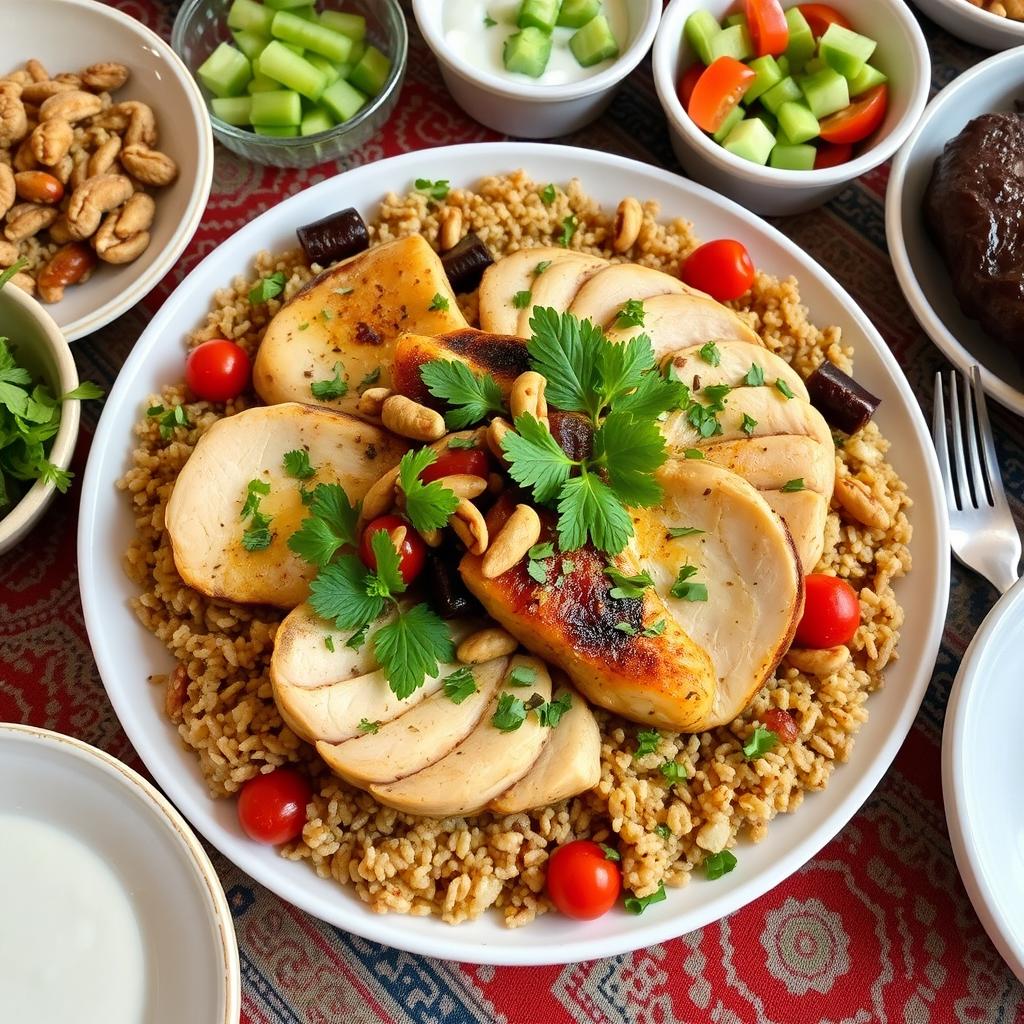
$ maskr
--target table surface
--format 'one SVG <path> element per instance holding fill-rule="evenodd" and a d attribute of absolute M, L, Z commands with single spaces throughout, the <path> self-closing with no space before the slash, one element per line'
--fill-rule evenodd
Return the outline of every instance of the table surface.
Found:
<path fill-rule="evenodd" d="M 551 968 L 499 968 L 443 963 L 376 945 L 318 921 L 284 903 L 213 852 L 235 918 L 243 977 L 243 1023 L 432 1022 L 688 1022 L 702 1020 L 736 1024 L 867 1022 L 1024 1024 L 1024 993 L 987 939 L 960 882 L 947 835 L 940 786 L 940 736 L 949 689 L 964 650 L 997 596 L 990 586 L 955 563 L 949 615 L 935 672 L 921 711 L 891 770 L 850 824 L 795 876 L 730 918 L 671 942 L 607 960 Z M 78 590 L 75 542 L 77 492 L 52 507 L 51 512 L 19 550 L 0 559 L 0 720 L 28 723 L 75 735 L 142 769 L 106 698 L 87 640 Z M 73 348 L 81 375 L 108 387 L 147 321 L 184 275 L 222 240 L 277 201 L 347 167 L 420 148 L 499 139 L 455 108 L 409 13 L 410 63 L 399 106 L 382 137 L 342 164 L 298 172 L 249 166 L 218 146 L 213 190 L 203 223 L 177 267 L 142 304 Z M 934 372 L 948 365 L 923 334 L 902 298 L 886 250 L 883 213 L 887 165 L 856 182 L 820 211 L 776 221 L 777 226 L 820 261 L 858 301 L 886 339 L 930 414 Z M 647 62 L 632 74 L 605 117 L 563 142 L 615 152 L 678 172 Z M 995 406 L 992 410 L 1000 458 L 1017 522 L 1024 520 L 1024 421 Z M 986 55 L 921 19 L 934 63 L 934 92 Z M 169 37 L 176 4 L 142 0 L 118 0 L 114 4 Z M 86 408 L 74 469 L 82 471 L 98 413 L 95 402 Z"/>

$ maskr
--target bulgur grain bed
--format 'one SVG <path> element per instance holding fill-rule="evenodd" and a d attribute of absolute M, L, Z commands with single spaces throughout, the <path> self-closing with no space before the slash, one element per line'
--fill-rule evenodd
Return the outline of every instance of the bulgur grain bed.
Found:
<path fill-rule="evenodd" d="M 861 619 L 846 665 L 823 679 L 783 664 L 745 713 L 728 726 L 698 735 L 662 734 L 656 750 L 636 758 L 638 727 L 594 708 L 602 731 L 602 775 L 596 789 L 533 813 L 434 820 L 402 815 L 331 775 L 315 753 L 283 723 L 272 698 L 268 669 L 274 634 L 284 612 L 217 602 L 187 588 L 177 574 L 162 518 L 175 478 L 198 440 L 214 422 L 251 404 L 246 397 L 218 409 L 205 402 L 187 402 L 183 385 L 173 385 L 149 403 L 185 404 L 189 423 L 165 440 L 152 416 L 139 422 L 133 466 L 122 481 L 134 509 L 137 531 L 126 556 L 126 570 L 141 590 L 134 607 L 144 625 L 164 642 L 188 676 L 183 700 L 180 676 L 171 676 L 169 710 L 184 743 L 195 752 L 213 797 L 230 796 L 253 775 L 295 762 L 310 774 L 315 792 L 302 838 L 281 851 L 292 860 L 309 860 L 317 873 L 350 886 L 373 910 L 439 916 L 450 924 L 472 919 L 493 905 L 509 927 L 526 924 L 550 907 L 543 891 L 546 858 L 556 846 L 578 837 L 613 843 L 620 848 L 624 885 L 640 896 L 687 883 L 702 859 L 745 837 L 758 842 L 777 813 L 796 810 L 807 792 L 824 789 L 835 765 L 846 761 L 886 664 L 895 657 L 903 614 L 891 585 L 910 569 L 908 499 L 904 485 L 886 459 L 888 443 L 872 423 L 837 450 L 837 474 L 860 481 L 888 514 L 888 528 L 866 528 L 841 508 L 828 514 L 825 552 L 817 569 L 847 578 L 860 593 Z M 475 231 L 497 255 L 560 238 L 566 218 L 576 218 L 570 247 L 678 273 L 680 262 L 697 243 L 686 220 L 658 223 L 658 205 L 646 202 L 640 236 L 626 253 L 612 254 L 613 211 L 604 213 L 574 180 L 546 206 L 536 184 L 520 173 L 483 179 L 473 191 L 454 188 L 440 205 L 417 193 L 386 196 L 370 229 L 375 243 L 420 231 L 435 248 L 445 209 L 459 209 L 465 230 Z M 809 321 L 795 281 L 758 273 L 752 293 L 733 306 L 805 377 L 826 357 L 849 372 L 853 355 L 835 327 L 818 328 Z M 256 257 L 255 277 L 282 270 L 287 281 L 283 295 L 255 307 L 247 298 L 254 281 L 240 279 L 216 294 L 207 322 L 189 337 L 190 346 L 217 336 L 233 339 L 253 355 L 272 315 L 315 273 L 297 251 Z M 753 761 L 747 761 L 741 748 L 769 708 L 789 712 L 800 735 Z M 671 787 L 659 769 L 668 758 L 685 765 L 690 778 Z M 468 320 L 476 322 L 476 294 L 461 303 Z"/>

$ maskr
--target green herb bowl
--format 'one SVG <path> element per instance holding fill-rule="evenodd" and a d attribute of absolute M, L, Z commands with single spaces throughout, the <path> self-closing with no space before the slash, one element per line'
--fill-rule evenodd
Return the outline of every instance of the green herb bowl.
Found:
<path fill-rule="evenodd" d="M 78 373 L 68 342 L 51 316 L 39 303 L 20 289 L 10 285 L 0 290 L 0 332 L 6 337 L 16 361 L 30 373 L 35 381 L 46 384 L 55 396 L 67 394 L 79 385 Z M 13 507 L 0 507 L 0 555 L 15 548 L 43 515 L 57 492 L 54 483 L 37 480 Z M 70 466 L 78 434 L 80 419 L 80 401 L 70 399 L 62 404 L 60 426 L 52 441 L 48 459 L 64 471 Z"/>
<path fill-rule="evenodd" d="M 328 0 L 317 5 L 319 9 L 337 9 L 366 16 L 367 38 L 391 59 L 391 71 L 380 93 L 352 118 L 328 131 L 305 137 L 283 138 L 260 136 L 247 129 L 230 125 L 210 113 L 214 137 L 227 148 L 248 161 L 276 167 L 306 168 L 345 157 L 377 136 L 392 113 L 398 100 L 407 65 L 408 33 L 406 22 L 398 0 Z M 172 47 L 195 78 L 198 68 L 221 42 L 232 41 L 226 18 L 232 0 L 185 0 L 175 20 L 172 31 Z M 209 102 L 210 94 L 200 82 L 205 99 Z"/>

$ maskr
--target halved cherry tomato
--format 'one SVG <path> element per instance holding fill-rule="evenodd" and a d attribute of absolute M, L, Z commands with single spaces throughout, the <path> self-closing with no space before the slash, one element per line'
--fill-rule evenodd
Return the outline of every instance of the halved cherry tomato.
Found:
<path fill-rule="evenodd" d="M 807 4 L 799 4 L 798 8 L 805 18 L 815 38 L 819 37 L 824 34 L 830 24 L 837 24 L 844 28 L 852 29 L 852 25 L 846 17 L 828 4 L 809 3 Z"/>
<path fill-rule="evenodd" d="M 546 885 L 549 897 L 560 912 L 575 919 L 588 920 L 601 916 L 615 905 L 621 890 L 621 873 L 615 862 L 609 859 L 599 844 L 588 840 L 577 840 L 557 848 L 548 860 Z"/>
<path fill-rule="evenodd" d="M 306 807 L 312 796 L 311 786 L 307 779 L 296 771 L 288 768 L 279 768 L 270 773 L 257 775 L 242 786 L 237 803 L 238 817 L 243 830 L 255 841 L 276 845 L 291 841 L 300 835 L 306 820 Z"/>
<path fill-rule="evenodd" d="M 489 460 L 486 452 L 479 448 L 472 449 L 450 449 L 439 456 L 436 461 L 426 467 L 420 474 L 420 479 L 426 483 L 451 475 L 469 475 L 486 478 L 489 471 Z"/>
<path fill-rule="evenodd" d="M 749 32 L 757 55 L 778 55 L 784 52 L 788 44 L 789 31 L 784 12 L 778 0 L 745 0 L 745 9 Z"/>
<path fill-rule="evenodd" d="M 698 62 L 691 66 L 683 75 L 679 82 L 677 91 L 679 99 L 684 109 L 688 109 L 690 100 L 695 86 L 704 71 L 704 66 Z"/>
<path fill-rule="evenodd" d="M 714 133 L 722 124 L 731 111 L 736 107 L 756 76 L 754 71 L 739 61 L 727 56 L 721 56 L 705 69 L 694 86 L 687 109 L 692 120 L 704 131 Z"/>
<path fill-rule="evenodd" d="M 818 147 L 814 163 L 814 169 L 822 169 L 837 166 L 849 161 L 852 156 L 853 148 L 851 143 L 838 144 L 820 143 Z"/>
<path fill-rule="evenodd" d="M 702 244 L 688 256 L 681 269 L 681 279 L 687 284 L 707 293 L 720 302 L 728 301 L 739 297 L 749 290 L 754 280 L 755 268 L 747 250 L 741 242 L 731 239 L 719 239 Z"/>
<path fill-rule="evenodd" d="M 867 138 L 880 126 L 886 114 L 888 99 L 888 86 L 883 83 L 870 89 L 847 107 L 820 121 L 820 135 L 823 140 L 837 144 L 847 143 L 852 144 Z"/>
<path fill-rule="evenodd" d="M 425 563 L 426 545 L 407 520 L 398 515 L 390 514 L 378 517 L 367 524 L 362 533 L 359 549 L 359 555 L 364 564 L 375 572 L 377 568 L 377 561 L 371 545 L 371 539 L 376 532 L 383 531 L 389 534 L 397 528 L 403 526 L 406 530 L 406 536 L 398 548 L 399 560 L 399 570 L 406 584 L 410 584 L 422 571 Z"/>
<path fill-rule="evenodd" d="M 231 340 L 213 339 L 200 344 L 189 353 L 186 362 L 185 374 L 187 386 L 200 398 L 209 401 L 225 401 L 238 397 L 248 385 L 250 374 L 250 360 L 245 350 Z"/>
<path fill-rule="evenodd" d="M 853 636 L 860 622 L 860 612 L 858 596 L 852 587 L 844 580 L 826 574 L 814 573 L 805 577 L 805 605 L 802 617 L 796 631 L 795 640 L 798 645 L 811 648 L 824 649 L 847 643 Z"/>

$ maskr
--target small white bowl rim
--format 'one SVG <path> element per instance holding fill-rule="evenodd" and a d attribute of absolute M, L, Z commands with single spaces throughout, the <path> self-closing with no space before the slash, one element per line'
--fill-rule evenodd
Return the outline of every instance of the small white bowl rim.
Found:
<path fill-rule="evenodd" d="M 79 383 L 77 368 L 67 340 L 53 318 L 41 304 L 25 292 L 13 285 L 8 285 L 4 290 L 5 297 L 14 301 L 29 313 L 43 331 L 46 346 L 56 360 L 60 394 L 65 394 L 75 389 Z M 43 513 L 55 489 L 54 483 L 37 480 L 10 511 L 0 519 L 0 549 L 9 538 L 18 534 Z M 70 400 L 62 403 L 60 424 L 47 458 L 61 469 L 67 469 L 73 456 L 80 425 L 80 401 Z"/>
<path fill-rule="evenodd" d="M 893 161 L 887 187 L 885 211 L 885 231 L 893 269 L 906 299 L 928 335 L 950 360 L 964 370 L 978 361 L 948 329 L 932 306 L 918 283 L 918 277 L 907 250 L 902 223 L 906 174 L 918 140 L 931 122 L 964 90 L 970 87 L 975 80 L 996 71 L 1004 62 L 1008 65 L 1024 60 L 1024 46 L 994 54 L 954 79 L 933 98 L 906 143 Z M 979 366 L 984 390 L 1005 406 L 1024 416 L 1024 394 L 985 367 Z"/>
<path fill-rule="evenodd" d="M 611 66 L 598 74 L 572 84 L 545 85 L 504 81 L 500 76 L 491 74 L 467 62 L 448 48 L 434 21 L 434 14 L 439 19 L 438 9 L 443 10 L 443 0 L 413 0 L 413 11 L 418 26 L 435 57 L 463 78 L 492 94 L 511 100 L 529 103 L 569 101 L 601 92 L 615 85 L 633 71 L 647 53 L 655 40 L 662 13 L 662 0 L 637 0 L 647 6 L 646 20 L 629 48 L 616 59 Z"/>
<path fill-rule="evenodd" d="M 1024 22 L 1006 17 L 1000 17 L 985 9 L 974 5 L 967 0 L 932 0 L 932 2 L 949 10 L 952 14 L 961 16 L 968 20 L 972 20 L 989 29 L 1004 30 L 1007 36 L 1012 36 L 1020 39 L 1024 44 Z"/>
<path fill-rule="evenodd" d="M 138 790 L 147 806 L 164 817 L 179 844 L 185 851 L 205 886 L 223 954 L 225 1000 L 223 1024 L 238 1024 L 240 1012 L 240 967 L 237 942 L 230 908 L 215 868 L 190 826 L 164 795 L 136 771 L 106 752 L 74 737 L 44 728 L 16 723 L 0 723 L 0 735 L 6 732 L 40 745 L 62 748 L 74 758 L 93 762 L 118 784 Z"/>
<path fill-rule="evenodd" d="M 833 167 L 804 171 L 779 169 L 757 164 L 734 155 L 699 130 L 682 108 L 670 70 L 672 48 L 678 47 L 681 34 L 669 32 L 675 11 L 693 5 L 693 0 L 672 0 L 664 14 L 661 30 L 655 39 L 652 62 L 655 86 L 662 107 L 671 125 L 695 145 L 707 159 L 722 169 L 755 182 L 774 186 L 827 187 L 855 179 L 889 159 L 909 136 L 927 104 L 930 81 L 931 61 L 925 37 L 908 6 L 899 0 L 890 4 L 907 35 L 911 57 L 917 64 L 915 86 L 905 113 L 885 138 L 851 161 Z"/>
<path fill-rule="evenodd" d="M 214 163 L 212 127 L 202 95 L 188 70 L 169 44 L 140 21 L 114 8 L 88 0 L 59 0 L 63 4 L 84 9 L 103 17 L 111 18 L 139 35 L 167 61 L 184 83 L 194 121 L 206 129 L 199 132 L 200 143 L 194 183 L 190 194 L 186 216 L 178 226 L 169 243 L 157 259 L 117 297 L 63 327 L 67 341 L 72 342 L 90 334 L 113 321 L 147 296 L 172 267 L 193 237 L 200 224 L 212 186 Z"/>

